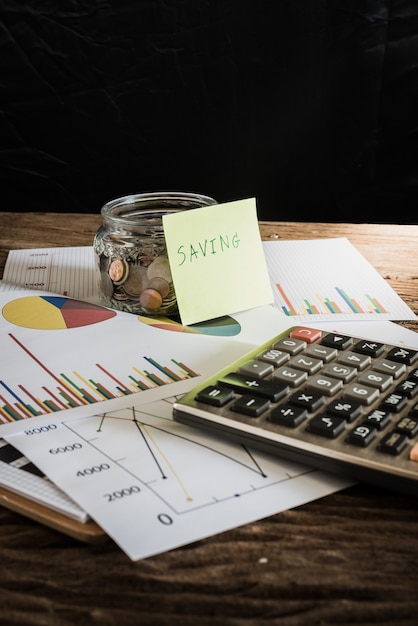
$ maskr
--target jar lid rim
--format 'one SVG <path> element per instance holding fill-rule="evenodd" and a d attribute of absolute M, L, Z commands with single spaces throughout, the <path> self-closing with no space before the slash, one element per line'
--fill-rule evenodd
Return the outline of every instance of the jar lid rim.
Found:
<path fill-rule="evenodd" d="M 181 200 L 202 203 L 202 206 L 217 204 L 217 201 L 213 198 L 204 194 L 193 193 L 193 192 L 168 191 L 166 192 L 151 192 L 132 194 L 118 197 L 108 201 L 102 206 L 101 211 L 106 212 L 112 208 L 126 205 L 127 206 L 145 203 L 151 201 L 155 201 L 168 202 Z"/>

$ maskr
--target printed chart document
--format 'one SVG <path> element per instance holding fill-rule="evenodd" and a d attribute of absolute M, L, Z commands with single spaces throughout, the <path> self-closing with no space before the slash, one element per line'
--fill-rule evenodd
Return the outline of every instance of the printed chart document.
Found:
<path fill-rule="evenodd" d="M 347 486 L 350 482 L 299 464 L 279 460 L 261 452 L 228 442 L 178 423 L 171 418 L 173 397 L 147 405 L 112 411 L 86 418 L 66 420 L 62 415 L 41 430 L 6 437 L 8 441 L 30 457 L 38 467 L 89 514 L 132 560 L 139 560 L 213 535 L 299 505 Z"/>
<path fill-rule="evenodd" d="M 286 327 L 288 323 L 281 319 L 276 309 L 268 305 L 219 320 L 191 329 L 107 308 L 80 300 L 36 290 L 0 291 L 0 435 L 28 428 L 28 421 L 32 421 L 32 427 L 48 424 L 55 413 L 66 412 L 66 418 L 136 405 L 182 393 L 194 386 L 199 378 L 215 372 Z"/>
<path fill-rule="evenodd" d="M 81 246 L 77 247 L 23 249 L 9 251 L 3 274 L 3 279 L 0 283 L 0 291 L 13 291 L 21 289 L 32 289 L 50 292 L 61 295 L 94 302 L 97 304 L 101 304 L 98 292 L 94 250 L 92 246 Z"/>
<path fill-rule="evenodd" d="M 282 316 L 292 323 L 309 323 L 315 321 L 356 321 L 411 320 L 418 318 L 376 270 L 346 238 L 331 238 L 333 239 L 262 242 L 265 254 L 276 305 Z"/>
<path fill-rule="evenodd" d="M 63 413 L 41 430 L 18 433 L 5 438 L 25 454 L 69 496 L 94 519 L 131 559 L 136 560 L 171 549 L 302 504 L 348 486 L 351 482 L 296 463 L 290 463 L 175 422 L 172 418 L 173 396 L 148 404 L 66 421 Z M 334 330 L 418 349 L 418 334 L 390 322 L 322 322 L 317 325 L 326 330 Z"/>

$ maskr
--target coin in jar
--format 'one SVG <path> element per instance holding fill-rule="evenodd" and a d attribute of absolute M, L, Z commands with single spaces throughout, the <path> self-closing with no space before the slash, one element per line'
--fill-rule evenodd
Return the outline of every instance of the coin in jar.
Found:
<path fill-rule="evenodd" d="M 107 272 L 101 272 L 100 275 L 100 288 L 104 296 L 105 297 L 109 299 L 112 297 L 114 290 L 113 284 Z"/>
<path fill-rule="evenodd" d="M 127 295 L 134 298 L 138 298 L 141 292 L 145 286 L 144 283 L 144 277 L 147 282 L 144 270 L 139 266 L 131 266 L 128 277 L 123 284 L 123 289 Z"/>
<path fill-rule="evenodd" d="M 99 258 L 99 268 L 101 272 L 103 271 L 107 272 L 110 264 L 110 258 L 104 255 L 101 255 Z"/>
<path fill-rule="evenodd" d="M 149 288 L 144 289 L 139 297 L 139 301 L 144 310 L 148 312 L 156 312 L 160 309 L 162 302 L 162 297 L 159 291 L 155 289 Z"/>
<path fill-rule="evenodd" d="M 162 298 L 165 298 L 168 294 L 170 290 L 170 284 L 164 278 L 158 277 L 154 277 L 156 278 L 152 278 L 149 282 L 148 287 L 156 290 L 161 294 Z"/>
<path fill-rule="evenodd" d="M 126 261 L 119 259 L 114 259 L 110 264 L 108 272 L 111 279 L 117 286 L 123 283 L 127 276 L 129 271 L 129 267 Z"/>
<path fill-rule="evenodd" d="M 115 289 L 113 293 L 112 299 L 121 302 L 129 300 L 129 296 L 122 290 L 119 289 Z"/>
<path fill-rule="evenodd" d="M 167 258 L 159 256 L 148 266 L 147 273 L 149 279 L 157 277 L 163 278 L 168 282 L 172 282 L 172 277 L 169 262 Z"/>

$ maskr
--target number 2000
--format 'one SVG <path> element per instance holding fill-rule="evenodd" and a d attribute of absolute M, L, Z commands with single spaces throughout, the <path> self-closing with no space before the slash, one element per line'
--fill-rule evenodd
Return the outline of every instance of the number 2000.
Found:
<path fill-rule="evenodd" d="M 133 495 L 134 493 L 138 493 L 141 491 L 139 487 L 134 485 L 133 486 L 116 491 L 115 491 L 111 493 L 104 494 L 104 497 L 107 498 L 108 502 L 113 502 L 127 496 Z"/>

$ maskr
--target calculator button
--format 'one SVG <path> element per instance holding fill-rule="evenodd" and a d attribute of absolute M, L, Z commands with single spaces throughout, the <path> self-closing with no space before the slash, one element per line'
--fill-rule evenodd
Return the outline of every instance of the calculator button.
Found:
<path fill-rule="evenodd" d="M 418 422 L 417 420 L 407 416 L 405 416 L 396 424 L 395 429 L 398 432 L 402 433 L 406 435 L 410 438 L 412 438 L 416 436 L 418 432 Z"/>
<path fill-rule="evenodd" d="M 327 407 L 327 413 L 331 414 L 338 415 L 345 418 L 349 423 L 353 422 L 361 413 L 362 405 L 356 402 L 352 402 L 345 400 L 333 400 Z"/>
<path fill-rule="evenodd" d="M 307 347 L 305 351 L 305 355 L 310 356 L 321 359 L 324 363 L 328 363 L 337 357 L 338 353 L 336 349 L 321 345 L 317 344 L 318 345 L 312 345 Z"/>
<path fill-rule="evenodd" d="M 368 370 L 368 371 L 361 374 L 357 379 L 359 383 L 373 387 L 377 387 L 380 391 L 384 391 L 388 389 L 392 385 L 393 381 L 393 377 L 389 375 L 378 372 L 372 370 Z"/>
<path fill-rule="evenodd" d="M 307 411 L 301 407 L 293 406 L 289 404 L 285 404 L 285 405 L 277 407 L 270 413 L 269 419 L 272 423 L 281 424 L 289 427 L 294 428 L 306 420 L 307 416 Z"/>
<path fill-rule="evenodd" d="M 196 396 L 196 400 L 208 404 L 219 407 L 222 407 L 235 397 L 234 392 L 230 389 L 224 388 L 220 388 L 212 385 L 205 388 L 199 392 Z"/>
<path fill-rule="evenodd" d="M 397 393 L 391 393 L 381 402 L 381 407 L 390 411 L 394 413 L 399 413 L 407 404 L 407 399 L 404 395 Z"/>
<path fill-rule="evenodd" d="M 277 368 L 287 362 L 290 358 L 289 353 L 272 348 L 257 355 L 257 359 L 270 363 Z"/>
<path fill-rule="evenodd" d="M 361 354 L 357 354 L 351 351 L 348 351 L 341 354 L 338 358 L 338 362 L 355 368 L 361 371 L 371 364 L 371 357 L 367 355 Z"/>
<path fill-rule="evenodd" d="M 372 341 L 362 340 L 355 344 L 353 351 L 368 355 L 373 358 L 380 356 L 384 351 L 385 346 L 381 343 Z"/>
<path fill-rule="evenodd" d="M 332 416 L 325 414 L 314 416 L 309 422 L 307 428 L 308 431 L 328 438 L 336 438 L 339 434 L 345 430 L 346 424 L 345 419 L 336 416 Z"/>
<path fill-rule="evenodd" d="M 296 392 L 290 396 L 288 402 L 292 404 L 304 407 L 311 413 L 318 409 L 322 405 L 324 404 L 324 397 L 322 394 L 314 393 L 305 389 L 300 391 Z"/>
<path fill-rule="evenodd" d="M 339 350 L 344 350 L 348 348 L 348 347 L 352 345 L 353 341 L 352 337 L 347 336 L 333 333 L 329 333 L 322 339 L 321 344 Z"/>
<path fill-rule="evenodd" d="M 417 395 L 418 391 L 418 381 L 409 380 L 405 380 L 396 387 L 395 392 L 405 395 L 409 399 L 413 398 Z"/>
<path fill-rule="evenodd" d="M 418 351 L 404 348 L 402 347 L 393 347 L 387 355 L 387 359 L 391 360 L 404 363 L 408 365 L 412 364 L 417 360 L 418 356 Z"/>
<path fill-rule="evenodd" d="M 392 431 L 383 437 L 378 447 L 380 451 L 393 455 L 397 455 L 400 454 L 407 444 L 407 436 L 396 431 Z"/>
<path fill-rule="evenodd" d="M 292 338 L 297 338 L 302 340 L 309 344 L 313 343 L 321 339 L 322 335 L 322 331 L 317 329 L 302 327 L 298 327 L 290 331 L 289 336 Z"/>
<path fill-rule="evenodd" d="M 380 431 L 384 429 L 391 421 L 393 415 L 389 412 L 381 409 L 375 409 L 367 414 L 364 419 L 365 422 L 369 422 L 375 425 L 378 430 Z"/>
<path fill-rule="evenodd" d="M 274 370 L 273 364 L 265 363 L 258 360 L 250 360 L 245 363 L 239 367 L 239 372 L 243 374 L 251 376 L 255 376 L 258 378 L 264 378 Z"/>
<path fill-rule="evenodd" d="M 323 375 L 334 377 L 339 379 L 346 383 L 354 379 L 357 373 L 357 368 L 345 366 L 340 363 L 334 363 L 330 364 L 323 369 Z"/>
<path fill-rule="evenodd" d="M 239 398 L 231 407 L 232 410 L 252 417 L 258 417 L 267 410 L 270 406 L 270 401 L 265 399 L 261 397 L 244 395 Z"/>
<path fill-rule="evenodd" d="M 342 389 L 343 384 L 342 381 L 334 378 L 324 376 L 320 374 L 314 376 L 309 379 L 307 383 L 307 387 L 309 390 L 314 391 L 321 393 L 326 396 L 332 396 Z"/>
<path fill-rule="evenodd" d="M 411 380 L 418 380 L 418 368 L 413 369 L 408 375 L 408 379 Z"/>
<path fill-rule="evenodd" d="M 311 375 L 317 372 L 321 369 L 323 365 L 323 361 L 304 355 L 293 357 L 288 364 L 292 367 L 305 371 L 310 375 Z"/>
<path fill-rule="evenodd" d="M 348 433 L 347 440 L 350 443 L 360 447 L 367 447 L 373 440 L 377 434 L 377 429 L 370 425 L 362 423 L 355 427 Z"/>
<path fill-rule="evenodd" d="M 355 401 L 367 406 L 371 404 L 376 400 L 377 400 L 380 394 L 378 389 L 374 388 L 354 382 L 355 383 L 350 383 L 344 391 L 343 394 L 344 399 L 347 399 Z"/>
<path fill-rule="evenodd" d="M 373 369 L 380 372 L 385 373 L 392 375 L 394 379 L 396 379 L 406 372 L 406 367 L 404 363 L 396 363 L 392 361 L 385 359 L 379 359 L 373 362 Z"/>
<path fill-rule="evenodd" d="M 289 353 L 290 355 L 294 355 L 299 353 L 303 351 L 307 346 L 306 342 L 299 339 L 287 338 L 281 339 L 275 343 L 272 348 L 282 350 Z"/>
<path fill-rule="evenodd" d="M 288 386 L 275 382 L 269 381 L 265 381 L 261 379 L 252 378 L 238 373 L 229 373 L 218 380 L 218 385 L 222 387 L 227 387 L 234 390 L 238 393 L 249 392 L 254 395 L 263 396 L 272 401 L 276 402 L 287 394 L 289 390 Z"/>
<path fill-rule="evenodd" d="M 272 378 L 274 380 L 280 381 L 292 387 L 298 386 L 304 382 L 308 377 L 307 373 L 287 366 L 282 366 L 284 367 L 279 368 L 273 373 Z"/>

